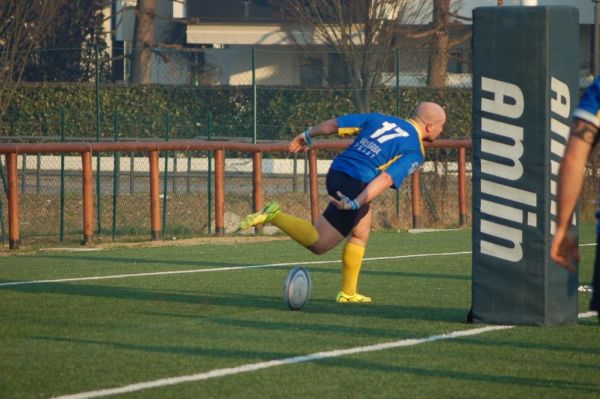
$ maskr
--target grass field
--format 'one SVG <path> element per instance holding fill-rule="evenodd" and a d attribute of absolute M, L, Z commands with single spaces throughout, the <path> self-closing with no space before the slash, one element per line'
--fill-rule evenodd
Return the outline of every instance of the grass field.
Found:
<path fill-rule="evenodd" d="M 600 327 L 595 316 L 581 318 L 578 326 L 501 328 L 463 323 L 471 301 L 470 230 L 416 234 L 383 232 L 373 233 L 361 276 L 361 291 L 374 297 L 374 305 L 339 305 L 334 302 L 340 279 L 339 249 L 318 258 L 289 240 L 230 245 L 218 242 L 191 246 L 105 249 L 93 252 L 41 251 L 17 255 L 0 255 L 0 398 L 46 398 L 64 395 L 75 397 L 164 398 L 279 398 L 283 397 L 334 398 L 600 398 Z M 302 311 L 285 310 L 281 298 L 282 283 L 291 266 L 307 262 L 314 284 L 311 299 Z M 594 246 L 583 246 L 580 284 L 590 285 Z M 581 243 L 594 241 L 593 226 L 582 226 Z M 590 293 L 581 292 L 579 312 L 586 312 Z"/>

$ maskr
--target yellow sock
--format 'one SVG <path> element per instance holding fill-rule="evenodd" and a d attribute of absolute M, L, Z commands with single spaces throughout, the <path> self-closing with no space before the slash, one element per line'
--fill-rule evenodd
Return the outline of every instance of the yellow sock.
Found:
<path fill-rule="evenodd" d="M 309 222 L 283 212 L 280 212 L 269 222 L 280 229 L 294 240 L 303 246 L 308 247 L 315 243 L 318 240 L 319 236 L 318 232 L 314 226 Z"/>
<path fill-rule="evenodd" d="M 358 279 L 365 251 L 365 248 L 357 244 L 347 241 L 344 247 L 342 257 L 343 268 L 342 273 L 342 290 L 345 294 L 350 295 L 356 294 L 357 290 Z"/>

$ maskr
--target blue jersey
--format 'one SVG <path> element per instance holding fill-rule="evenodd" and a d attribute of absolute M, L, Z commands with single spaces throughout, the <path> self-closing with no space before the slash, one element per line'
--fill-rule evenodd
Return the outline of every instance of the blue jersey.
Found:
<path fill-rule="evenodd" d="M 573 117 L 587 121 L 597 127 L 600 127 L 600 77 L 597 77 L 589 87 L 585 91 L 581 98 L 578 106 L 573 115 Z"/>
<path fill-rule="evenodd" d="M 413 121 L 378 113 L 369 114 L 355 114 L 343 116 L 337 118 L 339 136 L 357 135 L 353 143 L 332 162 L 331 169 L 343 172 L 355 179 L 368 183 L 384 171 L 393 178 L 393 187 L 399 187 L 405 177 L 412 173 L 424 160 L 425 151 L 417 124 Z"/>

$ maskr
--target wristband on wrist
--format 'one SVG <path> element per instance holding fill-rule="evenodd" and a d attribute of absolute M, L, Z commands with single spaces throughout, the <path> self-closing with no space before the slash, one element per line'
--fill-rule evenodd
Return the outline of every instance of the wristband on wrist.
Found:
<path fill-rule="evenodd" d="M 310 147 L 313 143 L 312 144 L 312 139 L 309 133 L 310 129 L 310 127 L 303 132 L 303 135 L 306 145 Z"/>
<path fill-rule="evenodd" d="M 354 210 L 359 209 L 360 207 L 360 206 L 356 199 L 350 201 L 351 209 Z"/>

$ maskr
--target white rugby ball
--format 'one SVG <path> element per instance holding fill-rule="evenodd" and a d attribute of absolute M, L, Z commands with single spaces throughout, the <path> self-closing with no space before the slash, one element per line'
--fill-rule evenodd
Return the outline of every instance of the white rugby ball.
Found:
<path fill-rule="evenodd" d="M 294 267 L 289 273 L 284 282 L 283 291 L 283 299 L 286 306 L 293 310 L 300 310 L 307 302 L 310 295 L 312 283 L 310 274 L 307 269 L 300 267 Z"/>

